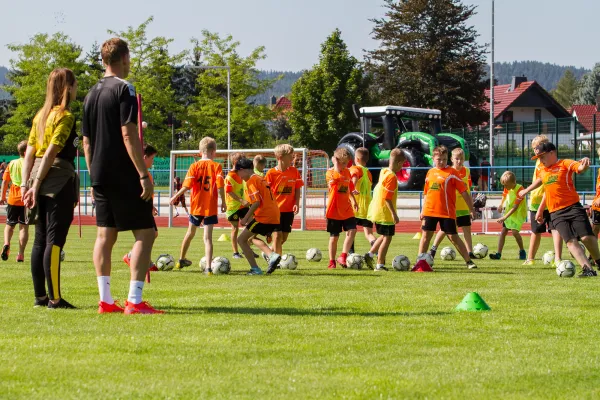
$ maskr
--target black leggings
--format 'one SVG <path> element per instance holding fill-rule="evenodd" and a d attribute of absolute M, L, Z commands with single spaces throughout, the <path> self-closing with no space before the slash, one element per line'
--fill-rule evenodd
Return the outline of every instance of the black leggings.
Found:
<path fill-rule="evenodd" d="M 34 243 L 32 248 L 31 267 L 35 296 L 41 298 L 46 296 L 46 282 L 48 287 L 48 295 L 51 300 L 57 300 L 61 298 L 60 285 L 60 253 L 66 241 L 67 236 L 74 214 L 74 201 L 75 195 L 73 182 L 69 181 L 54 198 L 40 195 L 37 199 L 37 218 Z"/>

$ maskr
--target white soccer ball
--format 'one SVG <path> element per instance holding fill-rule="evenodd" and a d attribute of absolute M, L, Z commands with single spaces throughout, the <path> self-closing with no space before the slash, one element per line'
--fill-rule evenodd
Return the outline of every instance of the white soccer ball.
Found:
<path fill-rule="evenodd" d="M 320 250 L 316 248 L 312 248 L 306 251 L 306 259 L 310 262 L 320 262 L 322 259 L 322 254 Z"/>
<path fill-rule="evenodd" d="M 554 261 L 555 253 L 552 251 L 546 251 L 542 257 L 543 263 L 545 265 L 550 265 Z"/>
<path fill-rule="evenodd" d="M 575 275 L 576 269 L 575 265 L 569 260 L 562 260 L 558 265 L 556 268 L 556 272 L 559 277 L 572 277 Z"/>
<path fill-rule="evenodd" d="M 352 253 L 347 256 L 346 262 L 346 266 L 351 269 L 357 269 L 355 270 L 362 269 L 362 268 L 364 261 L 364 259 L 362 255 L 356 253 Z"/>
<path fill-rule="evenodd" d="M 201 272 L 204 272 L 206 268 L 206 256 L 203 256 L 200 261 L 199 264 Z"/>
<path fill-rule="evenodd" d="M 434 260 L 430 253 L 426 252 L 428 253 L 421 253 L 418 255 L 416 260 L 417 262 L 422 260 L 426 261 L 429 265 L 429 266 L 433 267 L 434 263 Z"/>
<path fill-rule="evenodd" d="M 61 250 L 60 255 L 60 261 L 63 262 L 64 262 L 66 257 L 66 252 L 65 254 L 64 250 Z"/>
<path fill-rule="evenodd" d="M 231 269 L 230 262 L 227 258 L 223 257 L 215 257 L 212 262 L 211 265 L 211 269 L 213 274 L 217 275 L 222 274 L 227 274 L 229 273 Z"/>
<path fill-rule="evenodd" d="M 473 253 L 476 259 L 482 259 L 486 257 L 488 253 L 489 249 L 486 245 L 481 243 L 477 243 L 473 248 Z"/>
<path fill-rule="evenodd" d="M 411 264 L 409 258 L 403 255 L 399 255 L 393 258 L 392 264 L 393 268 L 398 271 L 408 271 L 410 268 Z"/>
<path fill-rule="evenodd" d="M 456 259 L 456 252 L 453 248 L 448 246 L 449 247 L 445 247 L 441 250 L 440 255 L 441 259 L 445 261 L 452 261 Z"/>
<path fill-rule="evenodd" d="M 164 271 L 169 271 L 173 269 L 175 265 L 175 261 L 173 257 L 171 255 L 167 254 L 161 254 L 157 259 L 155 263 L 156 266 L 159 270 Z"/>
<path fill-rule="evenodd" d="M 280 265 L 282 269 L 296 270 L 298 263 L 295 256 L 291 254 L 283 254 L 280 261 Z"/>

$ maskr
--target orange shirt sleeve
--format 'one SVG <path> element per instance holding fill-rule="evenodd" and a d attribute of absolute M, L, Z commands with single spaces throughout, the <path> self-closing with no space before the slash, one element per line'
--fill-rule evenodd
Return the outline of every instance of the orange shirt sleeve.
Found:
<path fill-rule="evenodd" d="M 426 176 L 423 192 L 424 195 L 427 195 L 428 191 L 429 183 L 429 171 Z"/>
<path fill-rule="evenodd" d="M 252 178 L 248 180 L 246 185 L 248 197 L 251 203 L 256 203 L 254 202 L 260 201 L 260 195 L 261 197 L 260 189 L 257 187 L 256 182 L 257 180 L 254 178 Z"/>
<path fill-rule="evenodd" d="M 392 200 L 396 191 L 398 183 L 397 184 L 397 179 L 395 175 L 390 175 L 382 182 L 382 186 L 384 189 L 384 199 L 388 200 Z"/>
<path fill-rule="evenodd" d="M 576 161 L 570 160 L 571 162 L 568 167 L 570 172 L 573 172 L 578 173 L 578 170 L 581 165 L 582 164 Z"/>
<path fill-rule="evenodd" d="M 274 183 L 273 175 L 274 175 L 272 171 L 273 171 L 273 168 L 272 168 L 268 170 L 263 179 L 272 187 Z"/>
<path fill-rule="evenodd" d="M 2 179 L 3 180 L 9 182 L 11 181 L 10 176 L 9 170 L 8 167 L 7 167 L 3 174 Z"/>
<path fill-rule="evenodd" d="M 354 166 L 350 168 L 350 174 L 353 179 L 356 176 L 359 180 L 362 176 L 362 169 L 355 166 Z"/>
<path fill-rule="evenodd" d="M 326 179 L 328 186 L 330 189 L 335 182 L 334 175 L 334 171 L 332 170 L 327 170 L 326 175 Z"/>
<path fill-rule="evenodd" d="M 233 187 L 231 183 L 231 179 L 233 179 L 229 174 L 225 179 L 225 193 L 230 193 L 233 191 Z"/>
<path fill-rule="evenodd" d="M 450 184 L 454 185 L 456 191 L 457 191 L 460 193 L 466 192 L 467 188 L 464 182 L 456 175 L 453 175 L 457 178 L 449 180 L 453 183 Z"/>
<path fill-rule="evenodd" d="M 195 163 L 189 166 L 189 168 L 183 183 L 182 186 L 188 188 L 188 189 L 192 188 L 193 184 L 198 177 L 197 164 Z"/>

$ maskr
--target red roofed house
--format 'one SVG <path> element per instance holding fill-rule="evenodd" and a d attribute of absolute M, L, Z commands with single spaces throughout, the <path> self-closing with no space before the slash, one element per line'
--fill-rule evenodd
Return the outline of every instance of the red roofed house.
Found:
<path fill-rule="evenodd" d="M 573 105 L 570 110 L 572 116 L 578 120 L 578 121 L 585 130 L 581 130 L 589 133 L 596 132 L 600 132 L 600 96 L 598 96 L 596 105 Z"/>
<path fill-rule="evenodd" d="M 512 77 L 512 84 L 498 85 L 494 87 L 494 115 L 496 123 L 528 122 L 545 121 L 552 120 L 558 118 L 566 118 L 571 117 L 570 113 L 562 106 L 541 86 L 535 81 L 528 81 L 526 77 Z M 484 107 L 486 111 L 490 112 L 490 105 L 488 100 Z M 489 100 L 490 92 L 488 88 L 484 93 Z"/>
<path fill-rule="evenodd" d="M 282 96 L 278 99 L 277 100 L 275 96 L 271 96 L 271 110 L 286 114 L 292 110 L 292 105 L 291 100 L 284 96 Z"/>

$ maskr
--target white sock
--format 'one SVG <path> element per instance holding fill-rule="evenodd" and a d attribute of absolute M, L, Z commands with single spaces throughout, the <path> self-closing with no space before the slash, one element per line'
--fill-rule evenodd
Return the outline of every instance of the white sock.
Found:
<path fill-rule="evenodd" d="M 128 302 L 135 304 L 138 304 L 142 302 L 142 292 L 144 284 L 144 281 L 130 281 L 130 288 L 128 298 Z"/>
<path fill-rule="evenodd" d="M 375 253 L 369 252 L 368 251 L 368 255 L 371 257 L 374 257 L 375 255 Z"/>
<path fill-rule="evenodd" d="M 104 302 L 108 304 L 113 304 L 114 302 L 111 293 L 110 286 L 110 282 L 111 276 L 98 276 L 97 279 L 100 297 L 100 301 Z"/>
<path fill-rule="evenodd" d="M 377 264 L 377 268 L 379 269 L 385 267 L 385 264 Z"/>

